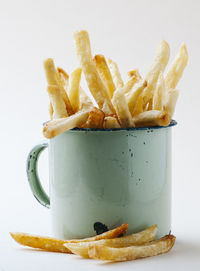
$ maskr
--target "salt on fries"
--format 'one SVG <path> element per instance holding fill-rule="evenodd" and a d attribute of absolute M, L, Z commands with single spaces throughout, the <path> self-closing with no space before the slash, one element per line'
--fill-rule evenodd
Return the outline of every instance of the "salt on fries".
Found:
<path fill-rule="evenodd" d="M 133 245 L 140 245 L 151 241 L 155 239 L 157 231 L 157 225 L 152 225 L 154 226 L 149 227 L 143 231 L 133 234 L 126 236 L 110 239 L 103 239 L 98 241 L 94 241 L 93 243 L 94 245 L 98 245 L 112 247 L 127 247 Z M 81 242 L 77 243 L 67 243 L 63 245 L 66 247 L 74 254 L 87 258 L 89 257 L 88 253 L 88 249 L 92 242 Z"/>
<path fill-rule="evenodd" d="M 27 234 L 27 233 L 14 232 L 10 234 L 15 241 L 20 244 L 24 246 L 28 246 L 28 247 L 41 249 L 47 251 L 58 252 L 67 253 L 71 253 L 71 251 L 64 246 L 64 244 L 69 243 L 90 242 L 105 239 L 115 238 L 126 233 L 128 226 L 128 224 L 122 224 L 122 225 L 118 227 L 99 235 L 92 237 L 83 239 L 71 240 L 62 240 L 50 237 L 45 237 Z"/>
<path fill-rule="evenodd" d="M 74 32 L 74 37 L 77 56 L 81 65 L 69 75 L 61 68 L 56 68 L 51 58 L 45 60 L 44 65 L 48 86 L 47 88 L 50 100 L 50 104 L 49 111 L 51 120 L 44 126 L 43 131 L 44 136 L 48 138 L 52 138 L 68 130 L 76 127 L 83 128 L 117 129 L 135 127 L 162 126 L 168 126 L 173 116 L 179 92 L 175 89 L 183 73 L 188 61 L 188 57 L 186 45 L 182 44 L 166 75 L 165 76 L 164 72 L 169 60 L 170 50 L 168 43 L 162 39 L 159 45 L 152 64 L 146 76 L 143 79 L 137 68 L 128 72 L 128 80 L 124 83 L 117 65 L 114 61 L 99 54 L 92 56 L 89 37 L 87 31 L 83 30 Z M 81 71 L 84 73 L 89 90 L 96 104 L 92 102 L 86 91 L 80 87 Z"/>
<path fill-rule="evenodd" d="M 175 236 L 171 235 L 167 235 L 155 241 L 142 245 L 125 247 L 119 248 L 115 248 L 106 246 L 98 245 L 93 244 L 89 245 L 88 252 L 90 258 L 101 260 L 112 261 L 127 261 L 142 258 L 154 256 L 168 252 L 173 246 L 175 242 Z"/>

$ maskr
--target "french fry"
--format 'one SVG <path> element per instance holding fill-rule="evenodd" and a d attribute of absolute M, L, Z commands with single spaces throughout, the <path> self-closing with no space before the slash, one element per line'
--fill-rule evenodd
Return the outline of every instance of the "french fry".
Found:
<path fill-rule="evenodd" d="M 152 99 L 151 97 L 148 103 L 147 111 L 153 110 L 152 105 L 153 102 Z M 144 111 L 144 110 L 143 109 L 143 111 Z"/>
<path fill-rule="evenodd" d="M 121 88 L 124 86 L 124 82 L 123 81 L 118 67 L 116 63 L 110 59 L 108 59 L 108 62 L 109 66 L 112 76 L 114 83 L 116 89 Z"/>
<path fill-rule="evenodd" d="M 79 87 L 79 100 L 80 106 L 79 104 L 80 110 L 84 109 L 88 109 L 93 108 L 94 105 L 93 104 L 90 98 L 89 97 L 81 87 Z"/>
<path fill-rule="evenodd" d="M 168 92 L 167 100 L 165 104 L 164 105 L 164 110 L 170 115 L 171 119 L 174 113 L 177 100 L 179 95 L 179 91 L 178 90 L 170 89 Z"/>
<path fill-rule="evenodd" d="M 162 40 L 160 43 L 156 52 L 156 54 L 151 67 L 145 79 L 147 80 L 148 84 L 146 88 L 145 89 L 143 98 L 144 100 L 144 104 L 145 106 L 152 97 L 156 84 L 157 80 L 159 76 L 160 72 L 164 72 L 166 66 L 168 62 L 170 54 L 170 49 L 168 44 L 166 41 Z"/>
<path fill-rule="evenodd" d="M 103 233 L 104 234 L 97 235 L 89 238 L 72 240 L 62 240 L 50 237 L 45 237 L 27 234 L 28 233 L 20 233 L 18 232 L 14 233 L 10 233 L 11 237 L 17 242 L 22 245 L 34 248 L 43 249 L 41 250 L 56 252 L 71 253 L 71 251 L 64 246 L 64 244 L 69 243 L 90 242 L 105 239 L 115 238 L 119 236 L 120 235 L 125 234 L 128 228 L 128 224 L 122 224 L 122 225 L 111 230 Z M 57 120 L 53 121 L 56 122 Z"/>
<path fill-rule="evenodd" d="M 81 75 L 82 70 L 81 68 L 77 68 L 70 74 L 69 81 L 69 96 L 70 102 L 72 106 L 74 112 L 77 112 L 79 109 L 79 91 Z"/>
<path fill-rule="evenodd" d="M 97 70 L 99 73 L 102 80 L 106 87 L 109 94 L 110 100 L 113 96 L 113 94 L 115 90 L 115 86 L 113 81 L 112 76 L 108 67 L 105 57 L 102 55 L 97 55 L 94 57 L 94 61 L 96 65 Z"/>
<path fill-rule="evenodd" d="M 50 101 L 49 108 L 50 119 L 53 119 L 53 111 L 54 113 L 52 103 Z"/>
<path fill-rule="evenodd" d="M 59 90 L 65 103 L 67 112 L 68 115 L 72 115 L 74 113 L 71 105 L 67 94 L 61 82 L 58 77 L 58 73 L 57 72 L 54 64 L 53 59 L 49 58 L 44 61 L 44 67 L 46 74 L 47 81 L 48 85 L 55 85 L 59 87 Z"/>
<path fill-rule="evenodd" d="M 94 62 L 92 58 L 90 44 L 88 33 L 89 32 L 82 30 L 84 31 L 77 31 L 74 33 L 74 37 L 76 46 L 77 55 L 79 59 L 83 72 L 84 72 L 87 83 L 90 90 L 100 109 L 103 110 L 106 115 L 109 115 L 115 113 L 115 111 L 108 94 L 107 90 L 102 81 L 98 73 Z"/>
<path fill-rule="evenodd" d="M 163 108 L 163 104 L 165 99 L 165 95 L 166 91 L 164 78 L 162 72 L 161 72 L 158 79 L 155 91 L 153 96 L 152 103 L 152 109 L 155 110 L 162 110 Z"/>
<path fill-rule="evenodd" d="M 84 111 L 80 111 L 66 118 L 62 118 L 50 121 L 48 123 L 47 122 L 43 128 L 43 135 L 47 138 L 52 138 L 56 136 L 73 128 L 78 127 L 87 121 L 88 115 L 89 117 L 89 111 L 91 110 L 82 110 Z"/>
<path fill-rule="evenodd" d="M 69 80 L 69 76 L 62 68 L 58 67 L 57 68 L 57 74 L 58 80 L 65 90 L 67 92 Z"/>
<path fill-rule="evenodd" d="M 31 235 L 26 233 L 13 232 L 15 233 L 10 233 L 10 234 L 15 241 L 20 244 L 24 246 L 29 246 L 27 247 L 35 248 L 47 251 L 56 252 L 68 253 L 72 253 L 69 249 L 64 246 L 65 240 L 62 240 L 50 237 L 43 237 L 35 235 Z"/>
<path fill-rule="evenodd" d="M 128 72 L 129 79 L 125 85 L 124 84 L 123 91 L 125 95 L 126 93 L 126 95 L 130 92 L 134 85 L 140 81 L 142 79 L 140 73 L 139 75 L 139 71 L 136 69 Z"/>
<path fill-rule="evenodd" d="M 138 70 L 139 69 L 136 69 L 132 70 L 127 73 L 129 78 L 131 79 L 133 76 L 136 80 L 137 83 L 139 81 L 142 80 L 142 78 Z"/>
<path fill-rule="evenodd" d="M 57 71 L 59 75 L 60 76 L 61 76 L 64 81 L 67 81 L 69 78 L 69 76 L 63 68 L 59 67 L 57 67 Z"/>
<path fill-rule="evenodd" d="M 154 256 L 161 254 L 166 253 L 171 250 L 175 242 L 176 237 L 172 235 L 167 235 L 155 241 L 142 245 L 136 246 L 132 246 L 120 248 L 114 248 L 106 246 L 91 244 L 89 247 L 88 251 L 89 257 L 96 259 L 110 261 L 127 261 L 142 258 Z"/>
<path fill-rule="evenodd" d="M 89 116 L 87 120 L 86 127 L 89 128 L 103 128 L 103 124 L 105 115 L 103 111 L 97 108 L 94 108 L 91 112 L 90 110 Z"/>
<path fill-rule="evenodd" d="M 134 127 L 134 123 L 126 101 L 125 96 L 122 90 L 121 89 L 117 89 L 114 93 L 114 95 L 112 101 L 116 111 L 121 127 Z"/>
<path fill-rule="evenodd" d="M 146 111 L 139 114 L 132 118 L 134 122 L 136 127 L 143 127 L 160 126 L 167 126 L 169 125 L 171 120 L 170 116 L 168 112 L 164 112 L 156 110 L 149 110 L 151 111 Z"/>
<path fill-rule="evenodd" d="M 98 235 L 93 236 L 93 237 L 82 239 L 81 240 L 81 242 L 87 242 L 100 240 L 105 239 L 110 239 L 115 238 L 117 237 L 125 234 L 128 228 L 128 223 L 124 223 L 126 224 L 123 224 L 113 229 Z M 78 239 L 76 240 L 70 240 L 70 243 L 75 243 L 80 242 L 80 240 Z"/>
<path fill-rule="evenodd" d="M 178 53 L 173 62 L 166 75 L 165 82 L 167 90 L 168 89 L 175 89 L 179 81 L 182 76 L 184 70 L 187 64 L 188 60 L 188 56 L 187 49 L 185 43 L 183 43 Z"/>
<path fill-rule="evenodd" d="M 56 69 L 52 58 L 49 58 L 44 61 L 44 67 L 46 75 L 46 77 L 48 85 L 58 85 L 58 81 Z"/>
<path fill-rule="evenodd" d="M 47 89 L 49 96 L 53 109 L 53 119 L 59 118 L 63 118 L 68 116 L 68 114 L 66 110 L 66 106 L 62 97 L 58 86 L 56 85 L 48 85 Z"/>
<path fill-rule="evenodd" d="M 132 116 L 133 114 L 136 109 L 135 110 L 137 103 L 138 105 L 138 99 L 143 92 L 145 88 L 147 85 L 147 81 L 144 81 L 137 83 L 130 92 L 126 95 L 126 99 L 130 113 L 131 113 Z M 143 99 L 142 102 L 143 104 Z"/>
<path fill-rule="evenodd" d="M 133 111 L 132 116 L 135 116 L 143 112 L 143 93 L 141 93 L 136 102 L 136 104 L 134 108 L 133 107 Z"/>
<path fill-rule="evenodd" d="M 91 244 L 95 245 L 99 245 L 113 247 L 126 247 L 134 245 L 140 245 L 151 241 L 155 239 L 157 230 L 157 225 L 154 225 L 140 232 L 126 236 L 110 239 L 105 239 L 97 241 L 91 242 L 68 243 L 64 244 L 72 253 L 88 258 L 89 257 L 88 252 L 88 248 Z"/>
<path fill-rule="evenodd" d="M 103 127 L 105 129 L 113 129 L 120 128 L 120 125 L 116 117 L 114 116 L 108 116 L 104 118 Z"/>

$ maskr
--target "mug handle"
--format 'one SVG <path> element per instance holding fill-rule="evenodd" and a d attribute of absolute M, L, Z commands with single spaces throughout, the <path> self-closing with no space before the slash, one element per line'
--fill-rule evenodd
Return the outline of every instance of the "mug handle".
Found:
<path fill-rule="evenodd" d="M 41 183 L 39 179 L 37 171 L 38 159 L 42 151 L 46 149 L 48 147 L 48 143 L 41 143 L 37 145 L 29 152 L 27 159 L 26 170 L 29 183 L 31 189 L 34 196 L 38 201 L 40 204 L 48 208 L 50 208 L 50 199 L 42 187 Z"/>

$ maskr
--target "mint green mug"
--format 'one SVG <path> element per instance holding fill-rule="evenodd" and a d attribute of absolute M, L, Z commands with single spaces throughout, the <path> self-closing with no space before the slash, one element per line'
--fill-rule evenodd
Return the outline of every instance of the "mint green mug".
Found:
<path fill-rule="evenodd" d="M 27 174 L 30 186 L 35 197 L 41 204 L 51 209 L 53 232 L 54 236 L 58 238 L 68 239 L 89 237 L 95 235 L 94 227 L 94 223 L 101 222 L 111 229 L 124 223 L 129 223 L 128 233 L 141 230 L 150 225 L 157 224 L 159 228 L 157 236 L 158 237 L 168 234 L 171 229 L 171 128 L 177 123 L 173 120 L 168 127 L 133 128 L 127 129 L 102 130 L 98 129 L 81 129 L 75 128 L 49 140 L 49 143 L 43 143 L 36 146 L 32 149 L 28 156 L 27 163 Z M 49 151 L 50 199 L 42 187 L 37 174 L 37 164 L 39 155 L 47 146 Z"/>

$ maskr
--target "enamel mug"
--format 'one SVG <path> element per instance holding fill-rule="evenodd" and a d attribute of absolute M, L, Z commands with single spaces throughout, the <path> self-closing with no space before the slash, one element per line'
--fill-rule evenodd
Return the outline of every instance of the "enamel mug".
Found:
<path fill-rule="evenodd" d="M 35 197 L 40 203 L 51 210 L 52 224 L 53 235 L 58 238 L 68 239 L 89 237 L 95 235 L 94 227 L 94 223 L 101 222 L 111 229 L 124 223 L 129 223 L 128 233 L 136 232 L 154 224 L 158 224 L 158 231 L 157 238 L 162 236 L 168 234 L 171 229 L 171 129 L 177 123 L 173 120 L 168 127 L 133 128 L 127 129 L 102 130 L 100 129 L 80 129 L 76 128 L 61 134 L 45 143 L 40 144 L 34 147 L 28 155 L 27 164 L 27 173 L 30 186 Z M 50 197 L 46 194 L 42 187 L 37 174 L 37 164 L 40 153 L 48 146 L 49 154 Z"/>

